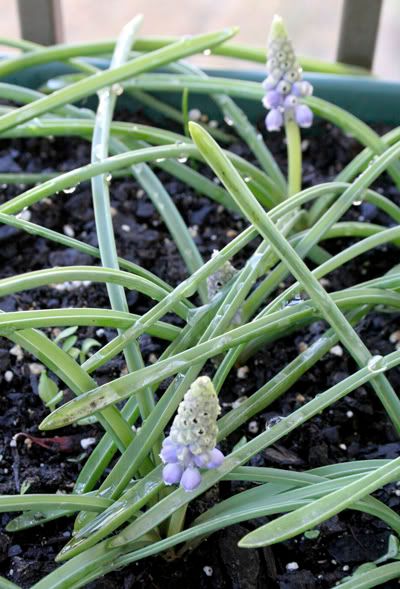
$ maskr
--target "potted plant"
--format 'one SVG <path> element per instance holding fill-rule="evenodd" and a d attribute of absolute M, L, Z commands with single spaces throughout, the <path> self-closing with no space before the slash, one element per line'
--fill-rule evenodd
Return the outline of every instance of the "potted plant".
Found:
<path fill-rule="evenodd" d="M 236 29 L 170 41 L 137 41 L 140 16 L 126 26 L 115 44 L 44 48 L 20 42 L 26 53 L 0 63 L 0 96 L 11 102 L 1 107 L 0 130 L 6 141 L 0 178 L 7 189 L 0 210 L 5 267 L 0 283 L 2 352 L 4 398 L 2 495 L 4 572 L 0 587 L 33 586 L 40 589 L 100 586 L 98 579 L 110 572 L 110 586 L 148 585 L 153 574 L 156 586 L 172 582 L 200 586 L 318 586 L 367 587 L 395 583 L 400 571 L 398 556 L 400 459 L 395 456 L 400 421 L 399 380 L 399 276 L 396 254 L 400 238 L 398 192 L 400 179 L 398 129 L 381 135 L 343 108 L 312 94 L 312 84 L 305 80 L 281 19 L 273 19 L 264 82 L 210 75 L 180 60 L 199 52 L 217 51 L 249 57 L 251 50 L 223 45 Z M 133 98 L 150 109 L 152 125 L 143 112 L 114 114 L 117 101 L 129 106 Z M 240 106 L 235 99 L 251 101 L 265 109 L 260 128 L 252 125 L 258 110 Z M 114 51 L 105 71 L 85 57 Z M 222 112 L 226 125 L 221 125 L 198 95 L 205 95 Z M 164 92 L 180 96 L 181 106 L 163 101 Z M 57 59 L 66 62 L 73 74 L 57 66 L 43 67 Z M 26 76 L 25 85 L 15 85 L 17 71 Z M 98 93 L 98 105 L 84 101 Z M 362 81 L 366 93 L 376 82 Z M 325 121 L 313 126 L 314 115 Z"/>

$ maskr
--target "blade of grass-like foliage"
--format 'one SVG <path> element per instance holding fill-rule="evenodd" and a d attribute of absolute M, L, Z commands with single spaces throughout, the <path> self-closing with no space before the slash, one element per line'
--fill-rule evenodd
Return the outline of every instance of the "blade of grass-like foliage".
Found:
<path fill-rule="evenodd" d="M 374 153 L 368 148 L 366 148 L 353 159 L 349 162 L 337 176 L 335 181 L 343 181 L 348 182 L 355 178 L 368 164 L 374 156 Z M 309 214 L 309 223 L 310 227 L 323 213 L 329 205 L 333 198 L 333 195 L 323 203 L 314 203 L 310 209 Z M 387 146 L 393 145 L 395 143 L 400 140 L 400 128 L 396 128 L 381 137 L 381 141 Z"/>
<path fill-rule="evenodd" d="M 368 474 L 338 490 L 331 493 L 315 501 L 309 506 L 302 507 L 294 512 L 283 516 L 259 528 L 248 534 L 239 542 L 239 547 L 252 548 L 269 545 L 285 540 L 314 527 L 339 512 L 349 507 L 358 500 L 397 478 L 400 474 L 400 457 L 381 467 L 373 473 Z"/>
<path fill-rule="evenodd" d="M 9 58 L 0 71 L 1 76 L 35 65 L 56 61 L 65 61 L 75 57 L 104 55 L 113 53 L 116 40 L 91 42 L 76 44 L 55 45 L 45 49 L 41 45 L 24 40 L 1 37 L 0 44 L 20 49 L 27 53 L 13 58 Z M 212 54 L 265 64 L 266 55 L 265 48 L 258 48 L 242 44 L 223 43 L 217 47 L 209 47 Z M 370 72 L 362 68 L 336 62 L 332 63 L 320 60 L 301 57 L 300 62 L 305 70 L 346 75 L 365 75 Z M 180 39 L 176 37 L 149 37 L 137 39 L 134 50 L 147 52 L 156 50 L 172 44 Z"/>
<path fill-rule="evenodd" d="M 205 476 L 201 488 L 192 493 L 190 497 L 185 493 L 178 490 L 165 499 L 162 506 L 158 505 L 142 516 L 135 522 L 137 530 L 141 536 L 140 530 L 149 526 L 149 530 L 153 527 L 168 516 L 167 510 L 174 510 L 202 492 L 208 487 L 213 485 L 216 481 L 239 464 L 245 462 L 254 454 L 261 450 L 266 445 L 271 444 L 304 421 L 315 415 L 329 405 L 370 379 L 372 375 L 367 368 L 364 368 L 310 402 L 292 415 L 290 422 L 286 419 L 276 425 L 269 431 L 259 435 L 244 447 L 234 453 L 234 459 L 225 464 L 223 468 L 224 472 L 209 471 Z M 67 583 L 69 587 L 79 587 L 81 579 L 95 578 L 115 566 L 122 566 L 148 555 L 145 551 L 138 551 L 125 557 L 120 553 L 129 550 L 126 546 L 114 549 L 109 546 L 109 542 L 105 541 L 77 556 L 40 582 L 36 585 L 36 589 L 55 589 Z M 385 358 L 385 363 L 388 369 L 400 363 L 400 353 L 396 352 Z M 169 542 L 172 546 L 176 537 L 164 540 L 162 546 L 156 547 L 156 552 L 164 550 L 164 543 Z M 157 469 L 161 475 L 161 469 Z M 155 546 L 150 547 L 154 550 Z"/>
<path fill-rule="evenodd" d="M 313 270 L 313 274 L 319 279 L 325 276 L 334 270 L 342 266 L 351 260 L 376 247 L 389 242 L 397 242 L 400 236 L 400 227 L 394 227 L 389 229 L 382 229 L 360 241 L 343 250 Z M 271 291 L 271 282 L 267 277 L 250 296 L 244 304 L 243 311 L 246 317 L 251 316 L 255 310 L 260 306 L 262 302 Z M 288 301 L 293 299 L 300 289 L 300 285 L 297 283 L 285 290 L 283 298 Z M 334 225 L 325 238 L 337 236 Z M 369 232 L 362 223 L 363 234 L 366 230 L 368 236 Z M 354 238 L 354 230 L 349 234 Z"/>
<path fill-rule="evenodd" d="M 400 562 L 393 563 L 387 564 L 378 567 L 375 569 L 370 569 L 362 573 L 356 573 L 349 579 L 343 582 L 342 582 L 337 586 L 341 589 L 369 589 L 381 585 L 386 582 L 400 577 Z"/>
<path fill-rule="evenodd" d="M 315 309 L 308 303 L 304 302 L 270 314 L 241 327 L 236 328 L 167 359 L 130 374 L 120 377 L 107 385 L 103 385 L 65 404 L 51 413 L 41 424 L 41 429 L 52 429 L 64 426 L 91 414 L 95 411 L 135 394 L 144 386 L 161 381 L 165 378 L 189 368 L 192 362 L 205 360 L 241 343 L 248 341 L 268 330 L 279 334 L 283 329 L 295 324 L 313 320 L 317 317 L 324 318 L 324 313 Z M 398 308 L 400 301 L 400 295 L 376 289 L 368 289 L 364 289 L 333 293 L 331 297 L 333 303 L 345 309 L 356 307 L 361 304 L 384 304 Z M 375 374 L 382 369 L 377 365 Z"/>
<path fill-rule="evenodd" d="M 191 122 L 190 128 L 192 137 L 202 153 L 251 223 L 255 226 L 263 237 L 270 242 L 273 248 L 284 262 L 288 269 L 299 282 L 321 312 L 323 316 L 338 334 L 339 338 L 359 365 L 364 366 L 371 360 L 372 356 L 362 341 L 321 285 L 287 241 L 279 232 L 274 224 L 262 209 L 214 140 L 200 127 Z M 371 383 L 384 406 L 397 431 L 400 431 L 400 401 L 386 379 L 378 375 L 375 380 Z M 365 178 L 373 180 L 379 174 L 380 168 L 379 164 L 385 162 L 384 169 L 400 154 L 400 143 L 386 150 L 384 155 L 377 159 L 377 169 L 372 170 L 373 166 L 360 177 L 359 183 L 362 187 Z M 338 209 L 341 202 L 345 200 L 347 196 L 345 192 L 335 204 Z M 304 240 L 308 240 L 312 232 L 318 233 L 318 222 Z M 352 195 L 352 189 L 358 191 L 357 181 L 349 190 Z"/>
<path fill-rule="evenodd" d="M 112 284 L 118 284 L 132 290 L 136 290 L 146 295 L 155 300 L 159 300 L 168 297 L 168 293 L 164 291 L 164 289 L 142 277 L 120 270 L 108 268 L 102 268 L 90 266 L 64 266 L 35 271 L 6 278 L 0 280 L 0 296 L 5 296 L 22 290 L 34 288 L 41 286 L 72 281 L 83 281 L 104 282 Z M 174 311 L 180 316 L 185 319 L 188 313 L 188 306 L 179 302 L 174 307 Z"/>
<path fill-rule="evenodd" d="M 142 74 L 126 83 L 126 87 L 135 87 L 152 91 L 160 91 L 175 92 L 179 89 L 186 88 L 193 92 L 210 94 L 215 93 L 223 93 L 227 95 L 261 101 L 264 91 L 260 83 L 240 80 L 235 80 L 234 85 L 230 79 L 215 77 L 204 79 L 189 75 L 151 74 Z M 366 147 L 370 148 L 376 155 L 384 152 L 386 146 L 377 133 L 372 130 L 368 125 L 347 111 L 329 102 L 316 97 L 311 96 L 301 99 L 304 103 L 308 104 L 317 115 L 341 127 L 344 131 L 349 132 Z M 389 171 L 396 183 L 400 183 L 400 168 L 395 161 Z"/>
<path fill-rule="evenodd" d="M 247 117 L 243 110 L 227 95 L 218 94 L 211 97 L 221 110 L 225 120 L 229 125 L 234 127 L 241 138 L 248 146 L 253 153 L 264 170 L 274 181 L 281 191 L 281 197 L 286 197 L 287 183 L 275 159 L 265 144 L 262 135 L 258 133 Z M 171 68 L 179 73 L 184 73 L 193 74 L 204 79 L 208 77 L 203 71 L 191 64 L 184 64 L 175 65 L 173 64 Z"/>
<path fill-rule="evenodd" d="M 122 329 L 131 325 L 139 319 L 139 315 L 126 312 L 119 312 L 106 309 L 86 308 L 78 309 L 58 309 L 29 311 L 5 312 L 0 314 L 0 332 L 2 335 L 18 330 L 31 328 L 35 329 L 48 327 L 85 326 L 112 327 Z M 154 337 L 171 341 L 180 333 L 181 329 L 169 323 L 159 321 L 155 323 L 149 328 L 148 333 Z"/>
<path fill-rule="evenodd" d="M 37 511 L 64 507 L 74 511 L 84 509 L 91 511 L 101 511 L 110 506 L 112 502 L 105 498 L 99 497 L 95 495 L 89 495 L 85 496 L 81 495 L 47 494 L 26 494 L 22 495 L 0 495 L 0 512 L 17 511 L 21 511 L 33 509 L 37 509 Z"/>
<path fill-rule="evenodd" d="M 87 390 L 90 390 L 96 383 L 76 362 L 70 355 L 65 352 L 43 334 L 37 330 L 26 329 L 16 333 L 3 334 L 9 339 L 31 353 L 45 365 L 50 370 L 60 378 L 74 393 L 78 395 Z M 113 440 L 121 451 L 127 446 L 134 436 L 133 432 L 128 424 L 121 416 L 119 412 L 116 408 L 110 408 L 102 415 L 98 416 L 99 421 L 108 432 L 112 436 Z"/>
<path fill-rule="evenodd" d="M 230 247 L 241 237 L 236 238 L 214 258 L 208 262 L 197 272 L 175 289 L 170 298 L 173 299 L 178 298 L 188 290 L 190 292 L 196 282 L 202 278 L 205 273 L 205 277 L 210 274 L 212 265 L 216 270 L 219 266 L 213 266 L 219 259 L 223 252 L 227 252 Z M 86 368 L 92 370 L 94 369 L 121 351 L 124 342 L 116 338 L 108 344 L 102 349 L 91 357 L 86 364 Z M 272 220 L 294 209 L 296 205 L 300 204 L 300 194 L 279 205 L 271 212 L 271 218 Z M 164 303 L 157 308 L 157 306 L 142 318 L 142 322 L 152 321 L 154 318 L 158 319 L 168 310 L 168 306 Z M 303 192 L 303 197 L 306 202 L 312 196 L 324 189 L 311 188 Z M 138 325 L 132 327 L 129 333 L 129 337 L 140 337 L 142 327 Z M 243 238 L 246 233 L 247 229 L 242 235 Z M 124 338 L 128 338 L 127 333 Z"/>
<path fill-rule="evenodd" d="M 10 215 L 0 213 L 0 222 L 24 231 L 30 234 L 39 236 L 90 255 L 97 258 L 101 257 L 98 249 L 88 244 L 82 242 L 75 238 L 70 237 L 26 220 Z M 134 263 L 123 258 L 118 258 L 118 263 L 122 269 L 142 277 L 158 286 L 168 292 L 172 291 L 172 287 L 165 282 L 160 278 L 151 272 Z"/>
<path fill-rule="evenodd" d="M 226 476 L 224 480 L 265 480 L 273 483 L 263 485 L 241 493 L 220 503 L 195 520 L 193 524 L 198 529 L 189 531 L 189 537 L 197 537 L 238 522 L 291 509 L 305 499 L 310 500 L 325 494 L 330 490 L 346 485 L 349 481 L 360 479 L 359 475 L 347 475 L 344 482 L 341 478 L 330 481 L 322 477 L 307 473 L 295 473 L 278 469 L 257 469 L 249 467 L 239 467 Z M 93 545 L 108 535 L 136 513 L 139 505 L 143 503 L 140 490 L 138 496 L 132 488 L 117 501 L 83 528 L 79 530 L 61 552 L 57 559 L 70 558 L 81 551 Z M 396 516 L 390 509 L 386 511 L 382 509 L 383 518 L 392 523 L 395 529 L 400 529 L 400 517 Z M 242 475 L 240 471 L 251 471 L 254 477 L 254 469 L 263 473 L 252 479 Z M 362 511 L 381 507 L 380 501 L 377 506 L 367 504 L 358 506 Z M 213 525 L 203 528 L 199 525 L 211 521 Z M 144 487 L 144 481 L 136 486 Z M 147 492 L 147 502 L 150 496 Z"/>
<path fill-rule="evenodd" d="M 364 367 L 349 377 L 332 387 L 285 418 L 268 430 L 260 434 L 240 448 L 231 453 L 225 460 L 222 466 L 216 471 L 209 471 L 204 473 L 202 481 L 197 489 L 188 494 L 182 489 L 178 489 L 142 515 L 108 543 L 110 547 L 126 545 L 167 518 L 170 513 L 202 493 L 234 468 L 248 461 L 251 457 L 276 441 L 297 427 L 359 386 L 373 378 L 373 374 L 368 367 Z M 383 358 L 383 365 L 388 368 L 400 362 L 400 350 Z"/>
<path fill-rule="evenodd" d="M 91 179 L 92 197 L 97 236 L 102 265 L 109 268 L 119 269 L 118 258 L 114 234 L 111 210 L 109 189 L 106 174 L 98 175 Z M 104 161 L 108 155 L 108 146 L 110 139 L 110 127 L 116 103 L 117 95 L 112 88 L 103 88 L 99 96 L 99 101 L 92 138 L 91 162 Z M 123 66 L 128 58 L 130 49 L 144 18 L 140 15 L 124 26 L 117 41 L 110 65 L 109 71 Z M 117 284 L 107 283 L 107 291 L 112 309 L 117 311 L 128 312 L 129 310 L 124 288 Z M 136 341 L 130 341 L 123 351 L 128 370 L 132 372 L 143 367 L 144 365 L 139 345 Z M 154 399 L 150 388 L 145 388 L 138 397 L 138 403 L 142 419 L 146 418 L 154 406 Z M 124 331 L 118 330 L 119 335 L 123 335 Z"/>
<path fill-rule="evenodd" d="M 183 38 L 171 45 L 142 56 L 112 70 L 108 70 L 80 81 L 21 108 L 17 111 L 6 114 L 0 117 L 0 132 L 33 118 L 43 113 L 68 103 L 75 102 L 104 88 L 147 70 L 159 67 L 169 62 L 200 52 L 206 48 L 219 44 L 236 34 L 236 29 L 232 28 L 219 32 L 206 34 L 188 38 Z M 0 76 L 5 74 L 0 68 Z"/>
<path fill-rule="evenodd" d="M 167 157 L 175 158 L 190 157 L 202 159 L 194 145 L 183 135 L 143 125 L 118 122 L 111 125 L 111 132 L 123 136 L 125 141 L 129 136 L 155 144 L 165 145 L 176 143 L 182 148 L 179 153 L 171 153 L 170 156 L 162 153 L 148 160 L 158 164 L 157 160 L 163 160 Z M 22 125 L 5 132 L 2 137 L 41 136 L 63 136 L 78 135 L 88 139 L 93 130 L 93 121 L 82 119 L 58 119 L 57 123 L 52 119 L 35 119 L 28 124 Z M 279 193 L 275 184 L 257 167 L 231 152 L 227 151 L 227 153 L 243 175 L 249 180 L 249 185 L 253 190 L 257 189 L 257 195 L 269 208 L 279 202 Z M 112 170 L 113 174 L 124 166 L 117 166 Z M 132 163 L 139 163 L 147 160 L 140 160 Z M 189 152 L 187 144 L 190 145 Z"/>

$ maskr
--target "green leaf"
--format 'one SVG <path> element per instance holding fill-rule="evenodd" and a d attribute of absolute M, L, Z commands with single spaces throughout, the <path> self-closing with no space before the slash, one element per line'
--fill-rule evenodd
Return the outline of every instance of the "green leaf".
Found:
<path fill-rule="evenodd" d="M 273 544 L 283 541 L 312 528 L 355 503 L 359 499 L 369 494 L 397 478 L 400 474 L 400 457 L 386 465 L 352 483 L 317 500 L 312 503 L 267 524 L 248 534 L 239 542 L 239 546 L 246 548 L 254 548 Z"/>
<path fill-rule="evenodd" d="M 58 343 L 72 335 L 75 334 L 78 329 L 78 326 L 72 326 L 62 330 L 54 339 L 54 343 Z"/>

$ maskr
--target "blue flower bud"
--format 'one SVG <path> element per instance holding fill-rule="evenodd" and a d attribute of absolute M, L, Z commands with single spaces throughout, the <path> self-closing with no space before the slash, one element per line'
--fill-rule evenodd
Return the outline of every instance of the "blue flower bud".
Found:
<path fill-rule="evenodd" d="M 173 463 L 165 465 L 163 469 L 163 479 L 166 485 L 170 485 L 179 483 L 181 479 L 183 473 L 183 469 L 181 465 Z"/>
<path fill-rule="evenodd" d="M 180 482 L 185 491 L 191 491 L 197 488 L 201 481 L 201 475 L 198 469 L 194 467 L 189 466 L 183 473 L 182 477 Z"/>
<path fill-rule="evenodd" d="M 219 468 L 217 467 L 221 466 L 224 460 L 224 455 L 219 449 L 215 448 L 210 452 L 210 460 L 207 465 L 207 468 L 210 469 Z"/>
<path fill-rule="evenodd" d="M 265 121 L 266 127 L 268 131 L 278 131 L 281 127 L 283 123 L 283 116 L 280 110 L 278 109 L 271 109 L 267 115 Z"/>
<path fill-rule="evenodd" d="M 295 119 L 297 123 L 300 127 L 307 128 L 311 126 L 313 119 L 313 114 L 310 108 L 306 105 L 301 104 L 295 107 Z"/>
<path fill-rule="evenodd" d="M 263 99 L 263 104 L 266 108 L 270 109 L 272 108 L 276 108 L 282 104 L 282 97 L 281 93 L 276 90 L 269 90 Z"/>

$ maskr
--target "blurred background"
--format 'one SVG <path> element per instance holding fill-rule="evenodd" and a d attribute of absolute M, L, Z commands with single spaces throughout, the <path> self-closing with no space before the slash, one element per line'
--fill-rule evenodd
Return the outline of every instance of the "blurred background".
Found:
<path fill-rule="evenodd" d="M 142 13 L 145 18 L 141 33 L 149 35 L 178 35 L 202 33 L 232 25 L 240 25 L 240 32 L 235 40 L 260 46 L 265 44 L 267 32 L 273 15 L 277 13 L 284 17 L 297 52 L 301 55 L 329 60 L 335 59 L 339 36 L 340 21 L 344 0 L 162 0 L 60 0 L 63 26 L 63 42 L 91 41 L 115 37 L 125 23 L 138 13 Z M 383 0 L 373 70 L 380 77 L 400 81 L 400 0 Z M 0 0 L 0 37 L 20 38 L 17 0 Z M 212 58 L 213 66 L 230 66 L 225 58 Z M 202 57 L 197 62 L 203 65 L 210 64 L 210 58 Z M 25 0 L 32 8 L 40 0 Z M 351 24 L 357 28 L 357 21 Z M 247 67 L 244 62 L 240 67 Z"/>

